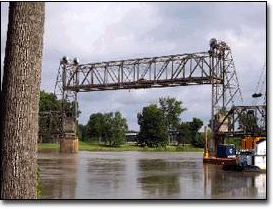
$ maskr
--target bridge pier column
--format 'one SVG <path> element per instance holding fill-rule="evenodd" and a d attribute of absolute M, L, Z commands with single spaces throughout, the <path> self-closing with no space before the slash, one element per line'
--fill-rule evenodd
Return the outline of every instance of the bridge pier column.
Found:
<path fill-rule="evenodd" d="M 77 153 L 78 151 L 78 137 L 74 136 L 67 136 L 60 138 L 60 152 L 63 153 Z"/>
<path fill-rule="evenodd" d="M 78 151 L 78 138 L 76 135 L 76 130 L 75 119 L 72 117 L 66 117 L 65 119 L 64 117 L 63 125 L 64 133 L 62 137 L 60 139 L 60 152 L 63 153 L 77 153 Z"/>

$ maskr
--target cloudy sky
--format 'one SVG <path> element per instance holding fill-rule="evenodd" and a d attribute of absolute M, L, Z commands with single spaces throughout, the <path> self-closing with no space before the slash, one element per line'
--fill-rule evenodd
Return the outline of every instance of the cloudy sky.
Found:
<path fill-rule="evenodd" d="M 255 88 L 266 57 L 266 3 L 216 3 L 185 3 L 181 2 L 173 3 L 130 3 L 46 3 L 46 13 L 44 43 L 44 55 L 42 72 L 41 89 L 53 93 L 60 58 L 64 55 L 72 58 L 77 56 L 81 63 L 124 59 L 142 57 L 207 51 L 209 40 L 213 37 L 223 40 L 228 43 L 231 47 L 242 91 L 245 104 L 252 104 L 251 95 Z M 80 123 L 86 124 L 91 113 L 100 112 L 121 111 L 128 121 L 130 129 L 138 130 L 137 113 L 141 111 L 142 107 L 158 101 L 159 97 L 171 96 L 183 101 L 184 106 L 188 109 L 182 116 L 182 120 L 187 121 L 194 117 L 199 117 L 207 124 L 211 113 L 211 86 L 191 86 L 174 88 L 135 90 L 127 90 L 81 93 L 79 95 L 79 106 L 82 113 L 79 119 Z M 4 54 L 8 17 L 8 3 L 1 3 L 1 70 L 3 66 Z"/>

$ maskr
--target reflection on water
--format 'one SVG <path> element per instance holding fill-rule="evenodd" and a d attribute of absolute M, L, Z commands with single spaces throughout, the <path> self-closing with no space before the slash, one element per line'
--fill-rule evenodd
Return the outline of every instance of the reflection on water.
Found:
<path fill-rule="evenodd" d="M 179 175 L 172 169 L 174 168 L 178 165 L 179 167 L 179 164 L 174 162 L 170 162 L 160 159 L 150 160 L 142 159 L 138 161 L 139 178 L 138 176 L 137 181 L 141 186 L 143 191 L 143 192 L 147 192 L 148 195 L 153 196 L 159 196 L 163 198 L 167 196 L 168 197 L 174 194 L 179 194 L 180 192 L 179 179 Z"/>
<path fill-rule="evenodd" d="M 74 199 L 75 195 L 76 179 L 75 179 L 77 160 L 78 155 L 62 155 L 58 153 L 42 153 L 44 154 L 39 154 L 41 159 L 38 160 L 41 170 L 41 176 L 43 197 L 49 198 L 50 199 L 54 198 L 61 199 Z"/>
<path fill-rule="evenodd" d="M 206 164 L 204 164 L 204 191 L 210 190 L 210 198 L 224 198 L 228 197 L 239 198 L 266 198 L 266 174 L 262 174 L 254 173 L 243 172 L 223 171 L 220 167 Z M 219 167 L 216 170 L 215 167 Z"/>
<path fill-rule="evenodd" d="M 60 199 L 64 198 L 73 199 L 126 199 L 130 198 L 137 199 L 150 198 L 154 199 L 159 198 L 168 199 L 173 198 L 177 199 L 214 198 L 226 198 L 230 199 L 237 198 L 243 198 L 262 199 L 266 198 L 266 174 L 258 174 L 227 171 L 223 171 L 220 166 L 204 164 L 202 162 L 202 154 L 198 153 L 134 152 L 80 152 L 77 154 L 64 155 L 57 152 L 52 153 L 44 152 L 39 154 L 39 163 L 41 170 L 41 177 L 43 193 L 41 197 L 49 199 L 54 198 Z"/>

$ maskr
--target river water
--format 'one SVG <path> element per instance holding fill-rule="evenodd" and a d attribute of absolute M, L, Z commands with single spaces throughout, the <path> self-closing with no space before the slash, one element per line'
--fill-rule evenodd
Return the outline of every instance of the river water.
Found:
<path fill-rule="evenodd" d="M 220 166 L 215 165 L 203 164 L 202 159 L 202 153 L 191 153 L 183 152 L 179 153 L 163 152 L 86 152 L 82 151 L 76 154 L 61 154 L 57 152 L 40 152 L 38 162 L 41 169 L 42 198 L 51 199 L 154 199 L 219 199 L 230 199 L 239 198 L 262 199 L 266 198 L 266 174 L 247 173 L 228 171 L 223 171 Z"/>

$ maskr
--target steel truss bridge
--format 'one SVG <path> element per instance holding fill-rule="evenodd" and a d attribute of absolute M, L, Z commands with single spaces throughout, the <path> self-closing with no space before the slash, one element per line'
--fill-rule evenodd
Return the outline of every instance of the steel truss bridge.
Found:
<path fill-rule="evenodd" d="M 77 59 L 71 60 L 65 57 L 60 61 L 56 82 L 54 94 L 62 101 L 62 109 L 59 114 L 53 113 L 40 113 L 41 118 L 51 114 L 52 117 L 56 117 L 63 124 L 54 131 L 64 136 L 64 129 L 66 118 L 72 118 L 76 121 L 78 111 L 77 102 L 77 93 L 82 92 L 103 91 L 148 88 L 158 88 L 182 86 L 197 85 L 211 85 L 211 125 L 214 135 L 231 133 L 231 129 L 223 131 L 220 127 L 225 124 L 223 118 L 227 119 L 225 114 L 220 121 L 214 117 L 224 111 L 229 113 L 234 105 L 242 105 L 243 101 L 241 92 L 230 47 L 224 42 L 220 42 L 215 39 L 211 39 L 209 50 L 204 52 L 172 55 L 155 57 L 130 59 L 126 60 L 80 64 Z M 67 106 L 68 102 L 75 104 L 72 109 Z"/>

